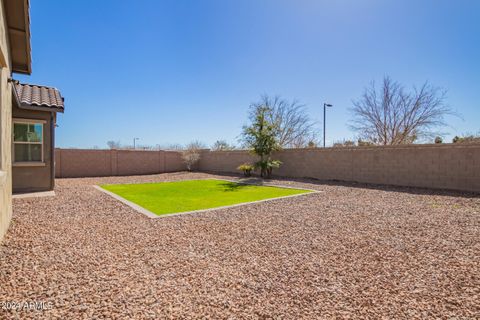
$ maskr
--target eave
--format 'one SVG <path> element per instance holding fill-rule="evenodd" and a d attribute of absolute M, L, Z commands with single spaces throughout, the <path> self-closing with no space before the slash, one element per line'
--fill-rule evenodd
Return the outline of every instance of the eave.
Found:
<path fill-rule="evenodd" d="M 5 0 L 4 4 L 6 16 L 7 28 L 10 50 L 10 59 L 12 72 L 27 74 L 31 74 L 31 54 L 30 31 L 29 4 L 29 0 Z"/>

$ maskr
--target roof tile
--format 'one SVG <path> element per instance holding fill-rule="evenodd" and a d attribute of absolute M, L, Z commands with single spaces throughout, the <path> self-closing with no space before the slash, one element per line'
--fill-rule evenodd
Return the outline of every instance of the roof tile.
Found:
<path fill-rule="evenodd" d="M 23 84 L 18 82 L 14 85 L 19 99 L 21 103 L 30 106 L 34 106 L 45 107 L 55 109 L 59 109 L 64 110 L 64 100 L 57 88 L 37 85 Z"/>

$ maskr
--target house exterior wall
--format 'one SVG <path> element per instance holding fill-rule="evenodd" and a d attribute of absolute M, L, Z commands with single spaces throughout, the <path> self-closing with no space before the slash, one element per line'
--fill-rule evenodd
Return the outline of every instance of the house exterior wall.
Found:
<path fill-rule="evenodd" d="M 51 190 L 53 185 L 51 171 L 54 164 L 51 158 L 51 133 L 52 114 L 50 112 L 40 111 L 36 111 L 21 109 L 14 105 L 12 114 L 13 120 L 18 119 L 41 120 L 45 121 L 43 128 L 43 159 L 44 165 L 40 166 L 36 165 L 30 166 L 17 166 L 13 162 L 12 167 L 13 176 L 12 174 L 13 193 L 23 192 L 46 191 Z"/>
<path fill-rule="evenodd" d="M 0 65 L 1 69 L 0 74 L 0 240 L 2 239 L 9 225 L 12 214 L 12 188 L 11 183 L 12 179 L 11 162 L 11 133 L 12 111 L 12 85 L 8 80 L 11 74 L 9 50 L 5 12 L 2 0 L 0 7 Z"/>

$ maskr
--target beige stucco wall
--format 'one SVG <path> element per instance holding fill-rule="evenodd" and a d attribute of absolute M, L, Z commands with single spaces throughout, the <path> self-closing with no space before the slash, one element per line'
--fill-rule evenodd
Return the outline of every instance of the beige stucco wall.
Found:
<path fill-rule="evenodd" d="M 381 147 L 336 148 L 316 149 L 297 149 L 285 150 L 277 153 L 273 158 L 281 160 L 283 164 L 280 169 L 274 171 L 275 175 L 289 177 L 308 177 L 323 180 L 332 180 L 351 181 L 367 183 L 458 190 L 480 192 L 480 145 L 453 144 L 443 145 L 420 145 Z M 210 152 L 203 152 L 199 165 L 199 170 L 203 171 L 224 172 L 237 172 L 236 167 L 245 162 L 254 162 L 255 158 L 246 151 L 230 151 Z"/>
<path fill-rule="evenodd" d="M 10 62 L 8 42 L 6 31 L 6 22 L 3 2 L 1 2 L 0 9 L 0 64 L 1 68 L 0 75 L 0 240 L 2 239 L 9 225 L 12 214 L 12 200 L 11 195 L 12 191 L 11 180 L 12 182 L 11 165 L 11 104 L 12 106 L 11 83 L 7 81 L 10 76 Z"/>
<path fill-rule="evenodd" d="M 13 119 L 22 119 L 41 120 L 45 121 L 43 128 L 44 136 L 43 150 L 44 158 L 44 166 L 16 166 L 13 162 L 12 176 L 13 192 L 27 192 L 51 190 L 52 183 L 51 174 L 51 167 L 53 164 L 51 157 L 51 118 L 52 114 L 50 112 L 26 110 L 17 108 L 14 103 L 12 115 Z"/>

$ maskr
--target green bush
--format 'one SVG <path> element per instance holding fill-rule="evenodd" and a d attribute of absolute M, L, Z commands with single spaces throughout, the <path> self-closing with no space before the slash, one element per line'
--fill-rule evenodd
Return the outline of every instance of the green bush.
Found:
<path fill-rule="evenodd" d="M 260 168 L 261 172 L 263 172 L 265 173 L 265 177 L 270 178 L 272 173 L 272 170 L 275 168 L 279 168 L 282 163 L 281 161 L 277 160 L 265 160 L 263 161 L 259 161 L 255 163 L 255 168 Z"/>
<path fill-rule="evenodd" d="M 251 124 L 248 126 L 244 126 L 242 135 L 245 146 L 249 148 L 253 154 L 257 155 L 261 159 L 255 164 L 255 168 L 260 168 L 260 177 L 269 177 L 272 170 L 275 166 L 271 159 L 272 152 L 277 151 L 281 149 L 276 137 L 279 130 L 278 122 L 270 122 L 269 119 L 272 109 L 265 105 L 259 104 L 257 105 L 253 105 L 250 112 L 250 116 Z"/>
<path fill-rule="evenodd" d="M 246 163 L 243 164 L 237 167 L 237 169 L 243 171 L 244 175 L 247 177 L 251 176 L 252 171 L 254 171 L 255 167 L 254 165 Z"/>

